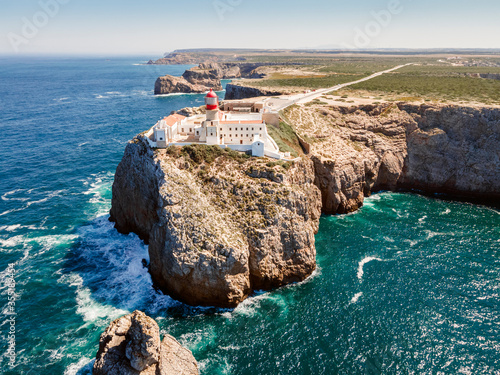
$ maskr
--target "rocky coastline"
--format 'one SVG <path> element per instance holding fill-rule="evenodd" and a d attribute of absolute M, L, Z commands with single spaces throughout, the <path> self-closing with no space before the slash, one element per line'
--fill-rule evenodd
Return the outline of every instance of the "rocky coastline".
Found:
<path fill-rule="evenodd" d="M 221 79 L 227 79 L 250 78 L 262 78 L 265 73 L 261 71 L 260 67 L 269 64 L 253 63 L 221 63 L 210 62 L 206 63 L 202 63 L 198 66 L 185 71 L 181 77 L 168 75 L 160 77 L 156 80 L 154 91 L 155 95 L 162 95 L 174 93 L 201 93 L 213 89 L 217 91 L 222 89 Z"/>
<path fill-rule="evenodd" d="M 226 84 L 225 100 L 234 100 L 265 96 L 279 96 L 287 93 L 282 90 L 271 89 L 251 87 L 247 86 L 232 84 Z"/>
<path fill-rule="evenodd" d="M 111 216 L 118 230 L 123 233 L 135 232 L 149 244 L 150 268 L 154 283 L 166 293 L 188 304 L 227 307 L 235 307 L 255 290 L 267 290 L 306 279 L 315 270 L 315 253 L 314 238 L 321 214 L 341 214 L 355 211 L 363 205 L 363 199 L 378 190 L 416 189 L 428 193 L 444 193 L 471 200 L 479 197 L 492 206 L 500 205 L 500 109 L 399 103 L 350 106 L 327 106 L 316 104 L 288 108 L 284 116 L 293 123 L 307 153 L 294 163 L 285 163 L 256 158 L 248 159 L 239 154 L 202 146 L 153 150 L 141 134 L 128 144 L 115 176 Z"/>
<path fill-rule="evenodd" d="M 100 337 L 100 342 L 93 368 L 93 375 L 171 375 L 175 374 L 184 375 L 199 375 L 198 364 L 190 351 L 182 346 L 171 335 L 166 335 L 160 341 L 160 332 L 157 322 L 140 311 L 135 311 L 112 322 Z"/>

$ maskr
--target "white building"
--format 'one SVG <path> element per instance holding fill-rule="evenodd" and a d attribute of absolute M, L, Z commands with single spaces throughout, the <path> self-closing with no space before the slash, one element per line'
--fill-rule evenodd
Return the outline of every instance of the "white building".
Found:
<path fill-rule="evenodd" d="M 211 90 L 205 98 L 206 108 L 206 114 L 187 117 L 176 114 L 171 115 L 158 122 L 150 132 L 151 140 L 155 147 L 165 148 L 171 145 L 204 144 L 225 147 L 244 152 L 251 151 L 253 156 L 267 156 L 279 159 L 289 156 L 280 153 L 275 141 L 268 135 L 266 123 L 263 118 L 264 109 L 259 113 L 225 112 L 219 110 L 218 96 Z"/>

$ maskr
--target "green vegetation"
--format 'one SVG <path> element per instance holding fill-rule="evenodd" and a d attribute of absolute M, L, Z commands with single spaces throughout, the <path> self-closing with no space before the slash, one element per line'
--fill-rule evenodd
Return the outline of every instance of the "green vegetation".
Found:
<path fill-rule="evenodd" d="M 272 168 L 276 166 L 279 166 L 286 170 L 288 170 L 293 164 L 293 162 L 289 162 L 281 160 L 277 161 L 269 162 L 266 164 L 267 167 Z"/>
<path fill-rule="evenodd" d="M 291 156 L 297 157 L 303 153 L 299 140 L 295 131 L 287 122 L 281 121 L 278 127 L 268 123 L 268 132 L 270 136 L 274 139 L 278 146 L 281 152 L 290 152 Z"/>
<path fill-rule="evenodd" d="M 340 84 L 355 81 L 364 77 L 364 75 L 344 74 L 342 75 L 334 74 L 303 77 L 305 76 L 290 76 L 285 78 L 284 75 L 280 75 L 279 78 L 272 78 L 262 80 L 245 82 L 245 85 L 261 87 L 292 87 L 300 89 L 317 89 L 331 87 Z"/>
<path fill-rule="evenodd" d="M 473 78 L 469 74 L 480 73 L 500 73 L 500 68 L 478 67 L 461 67 L 430 65 L 409 66 L 395 72 L 388 74 L 351 86 L 347 91 L 364 90 L 379 94 L 383 93 L 392 95 L 394 100 L 406 101 L 423 97 L 428 101 L 432 100 L 451 101 L 476 101 L 488 104 L 500 104 L 500 80 Z"/>
<path fill-rule="evenodd" d="M 200 164 L 204 163 L 211 164 L 219 157 L 227 157 L 235 160 L 240 163 L 244 163 L 250 156 L 246 154 L 240 152 L 234 151 L 228 148 L 224 149 L 218 146 L 196 145 L 190 145 L 188 146 L 183 146 L 180 150 L 178 155 L 181 155 L 191 160 L 195 164 Z M 167 154 L 176 155 L 172 153 L 171 147 L 176 147 L 172 146 L 167 149 Z"/>

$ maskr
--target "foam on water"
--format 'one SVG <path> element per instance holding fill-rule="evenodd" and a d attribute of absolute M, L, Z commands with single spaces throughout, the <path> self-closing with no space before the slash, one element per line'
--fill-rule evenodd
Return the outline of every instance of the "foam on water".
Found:
<path fill-rule="evenodd" d="M 91 285 L 92 294 L 103 305 L 119 306 L 121 311 L 132 311 L 136 309 L 144 309 L 153 314 L 160 310 L 176 304 L 171 298 L 156 291 L 153 286 L 151 277 L 143 262 L 149 263 L 149 256 L 147 247 L 135 234 L 123 235 L 116 232 L 113 223 L 109 222 L 109 216 L 101 216 L 78 230 L 81 244 L 77 251 L 83 270 L 79 274 L 85 284 Z M 91 289 L 82 289 L 80 293 L 80 301 L 89 305 L 87 297 Z M 98 269 L 99 273 L 94 272 Z"/>
<path fill-rule="evenodd" d="M 364 266 L 368 263 L 374 261 L 383 261 L 383 260 L 377 257 L 368 256 L 370 257 L 366 257 L 359 262 L 358 264 L 357 277 L 360 282 L 362 281 L 364 273 Z"/>
<path fill-rule="evenodd" d="M 358 302 L 359 298 L 363 295 L 363 292 L 359 292 L 355 294 L 352 298 L 350 302 L 350 304 L 354 304 Z"/>
<path fill-rule="evenodd" d="M 1 196 L 1 199 L 5 201 L 24 201 L 29 200 L 29 197 L 11 197 L 11 196 L 21 192 L 29 191 L 26 189 L 14 189 L 16 190 L 9 191 L 5 193 Z"/>
<path fill-rule="evenodd" d="M 64 374 L 65 375 L 92 375 L 93 365 L 94 367 L 95 358 L 92 359 L 87 357 L 83 357 L 76 363 L 72 364 L 65 369 Z"/>

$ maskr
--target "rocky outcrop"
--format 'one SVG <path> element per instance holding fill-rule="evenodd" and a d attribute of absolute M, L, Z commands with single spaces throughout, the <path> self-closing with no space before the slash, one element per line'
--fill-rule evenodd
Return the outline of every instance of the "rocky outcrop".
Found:
<path fill-rule="evenodd" d="M 402 187 L 466 197 L 480 198 L 493 202 L 499 202 L 500 196 L 500 110 L 488 108 L 472 108 L 449 106 L 420 106 L 400 104 L 399 109 L 410 116 L 413 121 L 407 132 L 406 138 L 408 153 L 399 184 Z"/>
<path fill-rule="evenodd" d="M 222 89 L 221 79 L 235 79 L 245 77 L 260 78 L 264 75 L 257 69 L 264 64 L 254 63 L 217 63 L 209 62 L 200 64 L 199 66 L 185 71 L 181 77 L 177 77 L 169 75 L 157 78 L 155 85 L 155 95 L 175 93 L 201 93 L 213 89 L 217 91 Z"/>
<path fill-rule="evenodd" d="M 225 100 L 233 100 L 264 96 L 277 96 L 285 94 L 286 92 L 274 89 L 258 88 L 232 84 L 227 84 L 226 87 Z"/>
<path fill-rule="evenodd" d="M 166 55 L 162 58 L 155 60 L 156 61 L 151 60 L 147 63 L 150 65 L 194 65 L 202 63 L 209 63 L 211 62 L 216 63 L 220 61 L 220 59 L 218 56 L 210 54 L 204 54 L 201 56 L 195 53 L 191 53 L 181 52 L 174 51 Z"/>
<path fill-rule="evenodd" d="M 235 307 L 254 290 L 274 288 L 306 279 L 315 269 L 315 256 L 314 235 L 317 231 L 321 208 L 320 192 L 314 184 L 314 168 L 310 159 L 292 163 L 272 163 L 262 158 L 245 158 L 243 154 L 213 146 L 187 147 L 153 151 L 142 137 L 138 136 L 128 144 L 122 161 L 118 167 L 113 186 L 111 218 L 122 233 L 134 232 L 149 242 L 150 270 L 154 283 L 167 294 L 188 304 L 227 307 Z"/>
<path fill-rule="evenodd" d="M 134 313 L 124 316 L 112 322 L 100 338 L 99 350 L 97 354 L 93 369 L 93 375 L 195 375 L 199 374 L 197 362 L 190 351 L 184 348 L 170 335 L 166 335 L 161 342 L 159 328 L 155 321 L 140 311 L 135 311 Z"/>
<path fill-rule="evenodd" d="M 362 206 L 365 197 L 378 190 L 416 189 L 428 193 L 443 193 L 466 199 L 480 199 L 484 202 L 493 205 L 500 205 L 500 109 L 470 108 L 439 105 L 416 105 L 400 103 L 393 104 L 341 107 L 316 105 L 308 106 L 296 106 L 288 110 L 287 116 L 296 120 L 297 132 L 308 139 L 310 157 L 315 162 L 316 183 L 322 193 L 323 212 L 330 214 L 353 212 Z"/>

